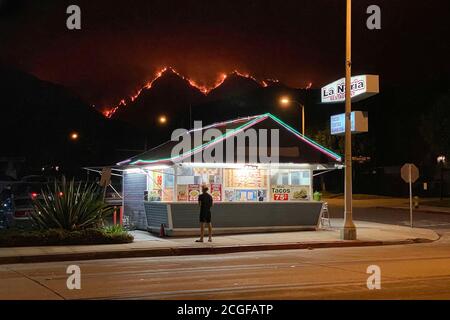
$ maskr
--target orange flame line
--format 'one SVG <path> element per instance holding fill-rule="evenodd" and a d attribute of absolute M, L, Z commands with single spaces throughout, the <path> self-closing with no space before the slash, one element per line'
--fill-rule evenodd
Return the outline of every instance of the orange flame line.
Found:
<path fill-rule="evenodd" d="M 214 85 L 209 87 L 204 85 L 201 85 L 189 78 L 184 76 L 171 67 L 164 67 L 155 73 L 154 78 L 148 82 L 134 94 L 128 98 L 129 102 L 126 99 L 122 99 L 116 106 L 112 107 L 105 107 L 102 113 L 106 118 L 110 118 L 117 112 L 120 107 L 126 107 L 130 101 L 131 102 L 134 102 L 141 94 L 143 90 L 149 89 L 153 87 L 154 82 L 160 78 L 165 72 L 170 71 L 189 83 L 193 87 L 197 89 L 205 95 L 208 95 L 210 92 L 218 87 L 227 79 L 228 75 L 224 73 L 220 74 Z M 259 81 L 254 77 L 249 74 L 240 72 L 235 70 L 231 73 L 233 74 L 250 79 L 260 84 L 264 87 L 267 87 L 269 82 L 279 82 L 278 80 L 270 79 L 266 81 Z"/>

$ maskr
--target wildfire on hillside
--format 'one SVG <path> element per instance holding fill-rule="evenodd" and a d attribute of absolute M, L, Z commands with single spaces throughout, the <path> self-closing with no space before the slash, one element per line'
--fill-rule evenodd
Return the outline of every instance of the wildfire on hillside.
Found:
<path fill-rule="evenodd" d="M 213 90 L 221 85 L 225 81 L 228 76 L 227 74 L 223 73 L 220 74 L 215 82 L 212 86 L 200 85 L 194 80 L 190 78 L 184 76 L 171 67 L 164 67 L 155 73 L 155 76 L 140 89 L 136 93 L 132 95 L 128 98 L 129 102 L 127 103 L 127 99 L 123 99 L 114 107 L 106 107 L 103 112 L 104 116 L 108 118 L 111 118 L 119 108 L 127 106 L 130 103 L 135 101 L 139 97 L 143 90 L 149 89 L 153 87 L 154 82 L 160 78 L 164 73 L 168 71 L 172 72 L 189 83 L 193 87 L 197 89 L 205 95 L 209 94 Z M 259 82 L 256 78 L 248 74 L 242 73 L 236 70 L 233 73 L 242 77 L 251 79 L 265 87 L 268 85 L 265 81 Z"/>
<path fill-rule="evenodd" d="M 216 80 L 212 86 L 208 86 L 199 84 L 194 80 L 181 74 L 172 67 L 163 67 L 156 72 L 152 80 L 149 81 L 143 86 L 135 93 L 129 97 L 121 100 L 119 102 L 116 106 L 112 107 L 105 107 L 102 112 L 106 118 L 110 118 L 117 112 L 119 108 L 125 107 L 130 103 L 134 102 L 141 94 L 144 90 L 152 88 L 155 81 L 162 77 L 164 73 L 168 72 L 172 72 L 178 76 L 182 79 L 186 81 L 194 88 L 200 91 L 202 94 L 207 95 L 213 90 L 220 86 L 227 78 L 229 76 L 225 73 L 221 73 Z M 269 83 L 276 83 L 280 81 L 274 79 L 270 79 L 259 81 L 253 76 L 247 73 L 243 73 L 238 71 L 239 70 L 234 70 L 231 74 L 250 79 L 258 83 L 263 87 L 269 86 Z M 311 88 L 312 84 L 311 82 L 307 87 L 307 89 Z"/>

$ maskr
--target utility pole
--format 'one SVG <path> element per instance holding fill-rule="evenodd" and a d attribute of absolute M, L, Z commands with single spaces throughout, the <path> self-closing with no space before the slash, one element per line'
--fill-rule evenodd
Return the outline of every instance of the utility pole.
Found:
<path fill-rule="evenodd" d="M 190 102 L 189 105 L 189 129 L 192 129 L 193 128 L 192 123 L 192 106 Z"/>
<path fill-rule="evenodd" d="M 303 104 L 301 104 L 302 120 L 302 133 L 304 137 L 305 135 L 305 108 Z"/>
<path fill-rule="evenodd" d="M 344 240 L 356 240 L 357 236 L 356 227 L 353 222 L 352 211 L 352 152 L 351 129 L 351 49 L 351 0 L 347 0 L 346 5 L 346 67 L 345 90 L 345 198 L 344 221 L 344 225 L 341 234 L 341 238 Z"/>

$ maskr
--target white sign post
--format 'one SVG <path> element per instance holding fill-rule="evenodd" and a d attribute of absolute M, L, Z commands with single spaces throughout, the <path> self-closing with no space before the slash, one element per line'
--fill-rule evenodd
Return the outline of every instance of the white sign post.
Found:
<path fill-rule="evenodd" d="M 401 176 L 404 181 L 408 183 L 409 183 L 410 203 L 410 223 L 411 229 L 413 226 L 413 214 L 412 193 L 412 184 L 418 180 L 419 176 L 419 171 L 417 167 L 413 164 L 408 164 L 407 162 L 401 169 Z"/>

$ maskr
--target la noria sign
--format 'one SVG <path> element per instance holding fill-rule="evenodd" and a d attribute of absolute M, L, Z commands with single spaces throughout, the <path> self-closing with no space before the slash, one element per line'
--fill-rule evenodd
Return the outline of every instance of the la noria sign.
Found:
<path fill-rule="evenodd" d="M 355 102 L 362 100 L 379 93 L 379 75 L 359 75 L 351 78 L 351 93 L 352 101 Z M 321 89 L 321 99 L 322 103 L 338 103 L 345 102 L 345 77 L 326 86 Z"/>

